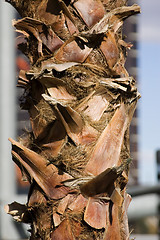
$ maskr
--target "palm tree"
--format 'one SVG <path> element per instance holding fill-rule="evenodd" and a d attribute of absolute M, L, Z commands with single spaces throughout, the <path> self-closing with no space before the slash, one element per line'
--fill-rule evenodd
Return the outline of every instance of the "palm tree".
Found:
<path fill-rule="evenodd" d="M 21 108 L 29 111 L 32 130 L 17 142 L 11 138 L 13 160 L 20 168 L 24 179 L 30 182 L 30 188 L 26 205 L 15 202 L 8 205 L 5 210 L 18 221 L 30 224 L 31 240 L 66 240 L 83 239 L 124 240 L 129 239 L 129 233 L 127 211 L 131 198 L 126 192 L 130 159 L 129 138 L 129 127 L 139 96 L 134 79 L 130 77 L 124 66 L 127 52 L 131 45 L 123 40 L 122 29 L 123 21 L 131 15 L 140 13 L 139 5 L 127 6 L 126 0 L 80 0 L 76 1 L 64 0 L 8 0 L 17 10 L 23 19 L 14 22 L 14 26 L 23 36 L 23 40 L 18 47 L 29 59 L 31 66 L 29 71 L 20 71 L 18 82 L 18 86 L 24 88 L 21 104 Z"/>

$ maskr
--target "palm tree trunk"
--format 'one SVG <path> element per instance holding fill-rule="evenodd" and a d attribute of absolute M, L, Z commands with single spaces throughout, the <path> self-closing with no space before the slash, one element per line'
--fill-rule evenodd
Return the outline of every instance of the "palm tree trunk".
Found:
<path fill-rule="evenodd" d="M 5 210 L 18 221 L 30 223 L 31 229 L 30 240 L 66 240 L 83 239 L 124 240 L 129 239 L 129 233 L 127 211 L 131 198 L 126 192 L 130 159 L 129 140 L 129 127 L 139 96 L 135 84 L 135 80 L 129 76 L 124 66 L 127 51 L 132 45 L 123 40 L 122 31 L 123 21 L 131 15 L 139 13 L 140 9 L 138 5 L 126 6 L 126 0 L 80 0 L 76 1 L 64 0 L 38 0 L 34 1 L 28 0 L 10 0 L 9 2 L 15 7 L 23 18 L 14 22 L 14 26 L 23 36 L 23 41 L 19 45 L 19 49 L 30 59 L 31 69 L 26 72 L 21 70 L 19 75 L 18 86 L 24 88 L 24 93 L 22 97 L 21 108 L 29 111 L 32 130 L 17 142 L 11 139 L 13 160 L 21 169 L 23 177 L 29 181 L 30 188 L 26 205 L 22 205 L 16 202 L 9 204 Z"/>

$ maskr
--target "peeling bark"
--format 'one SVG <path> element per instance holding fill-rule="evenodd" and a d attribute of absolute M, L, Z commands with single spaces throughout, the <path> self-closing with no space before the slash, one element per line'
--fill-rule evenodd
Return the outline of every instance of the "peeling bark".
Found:
<path fill-rule="evenodd" d="M 5 207 L 6 212 L 16 220 L 21 222 L 30 223 L 31 240 L 57 240 L 92 239 L 125 240 L 129 239 L 129 233 L 127 211 L 131 198 L 126 192 L 130 159 L 128 130 L 136 105 L 137 101 L 140 96 L 135 85 L 135 80 L 129 75 L 124 66 L 127 51 L 132 45 L 123 40 L 122 31 L 123 21 L 130 16 L 139 13 L 140 9 L 138 5 L 127 6 L 125 0 L 92 0 L 64 1 L 56 0 L 28 1 L 13 0 L 9 1 L 20 14 L 22 19 L 13 22 L 14 27 L 23 35 L 24 42 L 20 43 L 18 47 L 30 60 L 31 67 L 30 71 L 20 71 L 18 82 L 18 86 L 24 88 L 23 100 L 21 104 L 22 109 L 28 110 L 32 129 L 29 135 L 18 141 L 11 139 L 13 160 L 19 167 L 22 173 L 30 184 L 30 188 L 26 205 L 22 205 L 15 202 Z"/>

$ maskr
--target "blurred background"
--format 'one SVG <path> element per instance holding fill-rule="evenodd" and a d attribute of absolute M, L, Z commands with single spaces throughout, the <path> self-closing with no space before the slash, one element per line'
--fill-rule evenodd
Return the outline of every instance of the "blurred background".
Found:
<path fill-rule="evenodd" d="M 137 2 L 141 7 L 142 13 L 131 17 L 125 22 L 124 29 L 124 34 L 126 42 L 130 42 L 134 45 L 128 53 L 126 67 L 129 72 L 136 80 L 141 97 L 130 128 L 130 143 L 132 162 L 130 172 L 130 178 L 128 186 L 128 191 L 132 196 L 133 199 L 129 207 L 128 215 L 131 234 L 131 238 L 139 240 L 155 240 L 160 239 L 160 142 L 160 23 L 160 0 L 145 0 L 143 1 L 129 0 L 129 6 Z M 11 23 L 12 19 L 17 19 L 18 15 L 10 5 L 1 0 L 0 5 L 0 240 L 15 240 L 26 239 L 28 226 L 16 223 L 4 211 L 4 205 L 13 201 L 24 203 L 27 201 L 27 197 L 28 185 L 20 180 L 21 178 L 20 173 L 11 160 L 9 137 L 16 138 L 23 134 L 23 130 L 30 128 L 28 119 L 28 115 L 26 111 L 20 110 L 19 103 L 19 99 L 22 94 L 22 90 L 16 87 L 18 73 L 20 69 L 29 70 L 29 64 L 26 58 L 16 48 L 16 44 L 20 40 L 15 33 Z"/>

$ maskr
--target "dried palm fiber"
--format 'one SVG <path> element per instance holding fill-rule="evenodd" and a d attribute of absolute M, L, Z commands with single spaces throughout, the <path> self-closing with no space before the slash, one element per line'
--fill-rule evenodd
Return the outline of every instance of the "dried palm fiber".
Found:
<path fill-rule="evenodd" d="M 21 222 L 30 223 L 31 240 L 50 240 L 99 239 L 108 240 L 129 239 L 129 233 L 127 215 L 127 211 L 131 198 L 126 192 L 130 159 L 129 140 L 129 127 L 139 96 L 134 79 L 130 77 L 124 66 L 127 51 L 132 45 L 123 41 L 122 30 L 123 21 L 131 15 L 139 13 L 140 9 L 138 5 L 128 6 L 125 0 L 80 0 L 76 1 L 48 0 L 37 1 L 25 0 L 11 0 L 9 1 L 17 10 L 23 19 L 13 22 L 14 27 L 23 35 L 23 40 L 18 47 L 30 59 L 31 69 L 26 72 L 21 70 L 19 75 L 18 86 L 24 88 L 24 93 L 22 98 L 21 107 L 29 112 L 32 130 L 28 136 L 18 142 L 11 138 L 13 159 L 31 185 L 26 206 L 15 202 L 6 206 L 6 210 L 16 220 Z"/>

